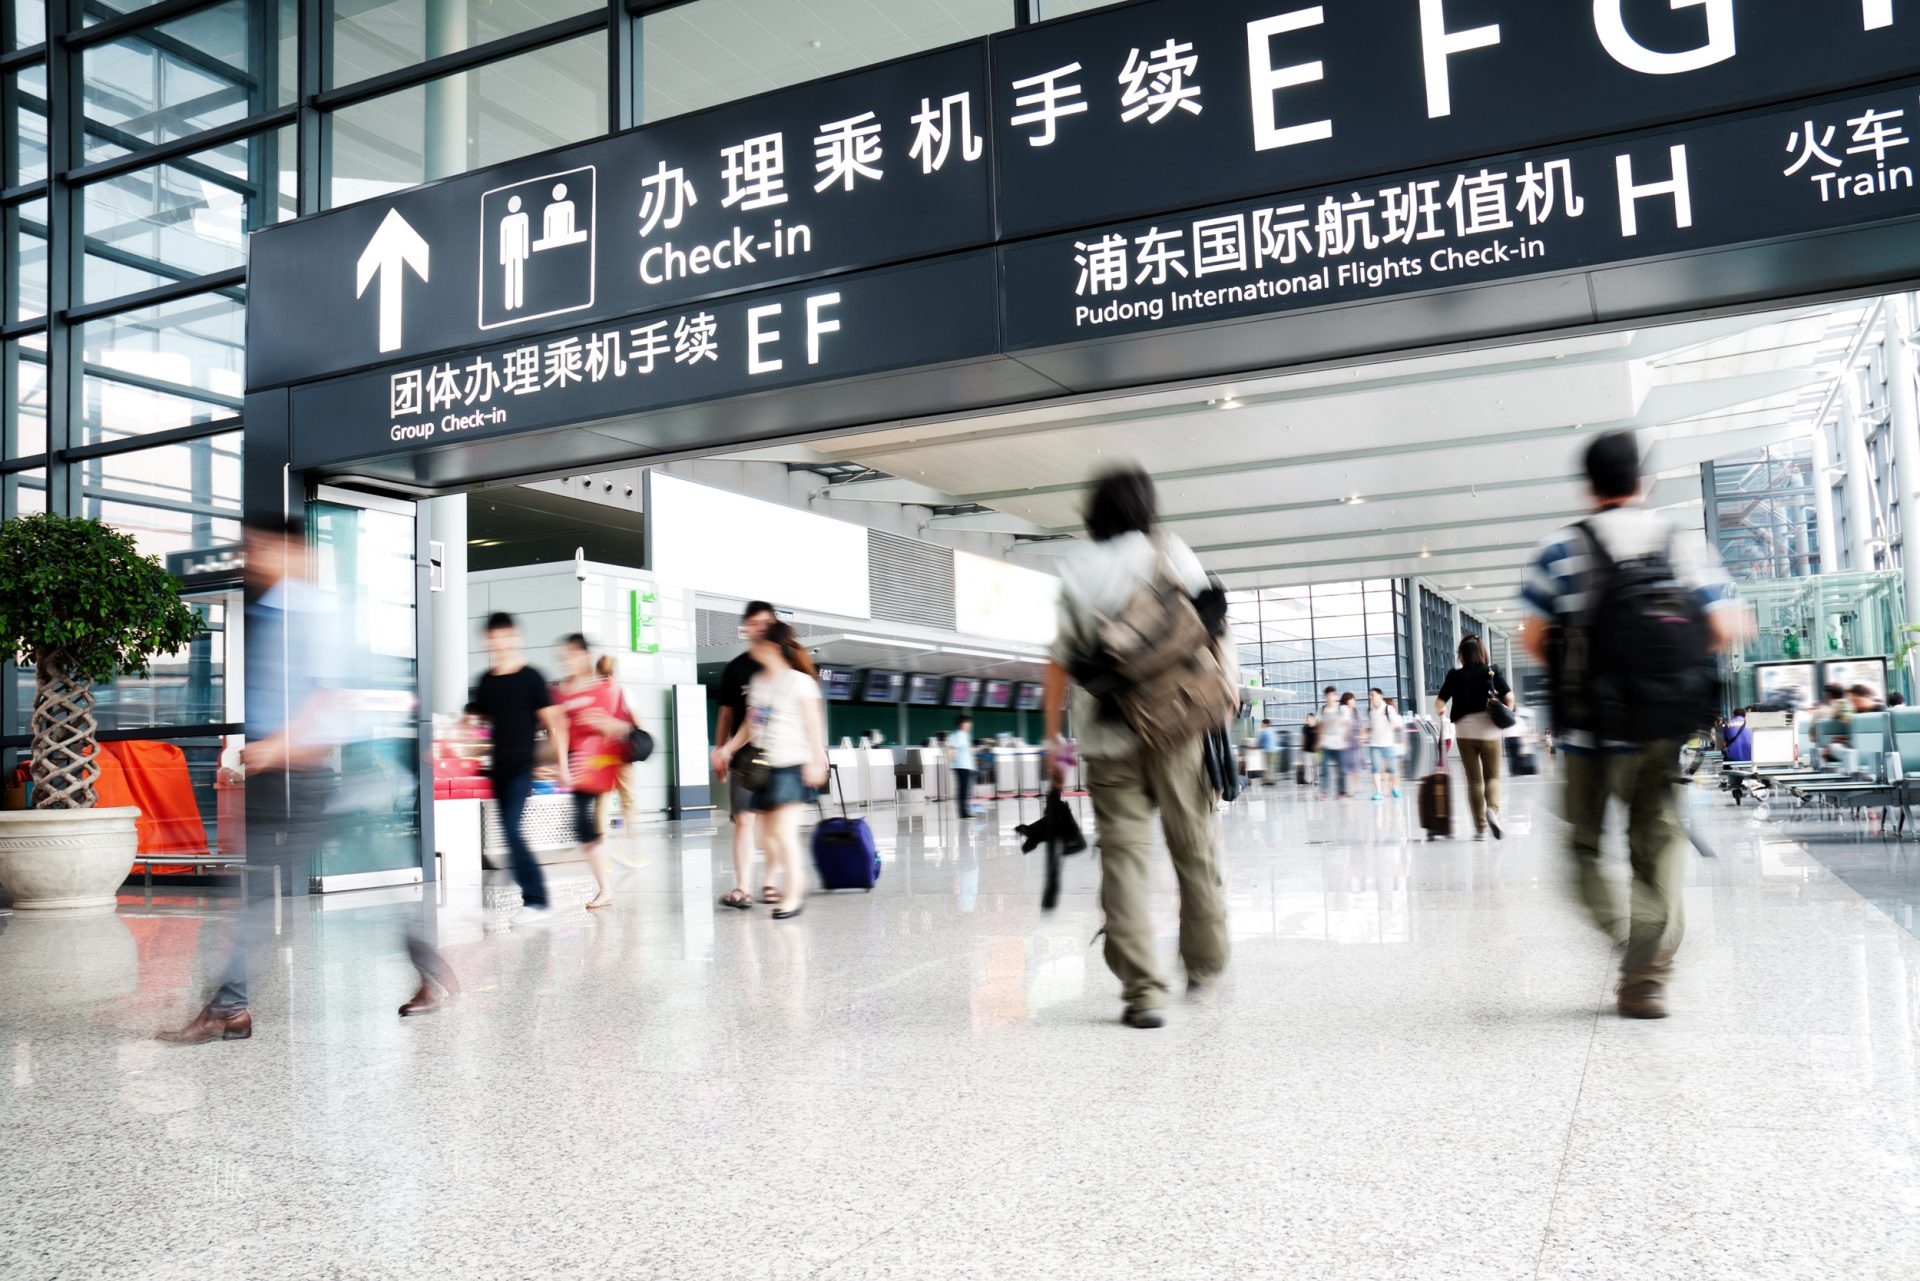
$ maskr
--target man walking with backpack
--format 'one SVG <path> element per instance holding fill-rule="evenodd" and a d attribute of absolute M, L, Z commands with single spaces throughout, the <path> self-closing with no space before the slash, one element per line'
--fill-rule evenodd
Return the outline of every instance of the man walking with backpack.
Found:
<path fill-rule="evenodd" d="M 1124 1022 L 1134 1028 L 1161 1028 L 1168 985 L 1158 970 L 1148 898 L 1153 813 L 1157 808 L 1181 894 L 1179 948 L 1193 994 L 1204 993 L 1225 967 L 1229 951 L 1212 818 L 1212 791 L 1203 751 L 1208 732 L 1223 728 L 1238 706 L 1238 666 L 1223 643 L 1226 598 L 1183 542 L 1157 531 L 1155 487 L 1146 472 L 1129 467 L 1098 479 L 1085 515 L 1092 547 L 1063 569 L 1058 633 L 1045 683 L 1045 724 L 1050 774 L 1059 786 L 1069 758 L 1061 738 L 1069 684 L 1074 684 L 1074 725 L 1086 764 L 1101 854 L 1106 961 L 1123 986 Z"/>
<path fill-rule="evenodd" d="M 1713 721 L 1718 678 L 1717 654 L 1736 643 L 1743 615 L 1719 559 L 1700 539 L 1682 539 L 1668 521 L 1644 506 L 1638 445 L 1630 432 L 1618 431 L 1597 436 L 1586 453 L 1585 468 L 1595 507 L 1594 514 L 1548 539 L 1537 552 L 1521 595 L 1530 620 L 1522 644 L 1553 675 L 1556 734 L 1566 759 L 1566 813 L 1581 895 L 1599 928 L 1626 945 L 1616 1006 L 1624 1018 L 1666 1018 L 1665 990 L 1684 929 L 1682 900 L 1688 843 L 1677 812 L 1676 779 L 1679 748 L 1691 733 Z M 1626 914 L 1600 866 L 1601 842 L 1607 803 L 1615 797 L 1626 807 L 1632 882 Z"/>

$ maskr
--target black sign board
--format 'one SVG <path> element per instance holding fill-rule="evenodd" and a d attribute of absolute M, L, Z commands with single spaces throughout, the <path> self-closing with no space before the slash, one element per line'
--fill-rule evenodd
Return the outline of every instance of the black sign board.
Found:
<path fill-rule="evenodd" d="M 997 342 L 992 254 L 983 252 L 840 278 L 829 282 L 679 308 L 521 341 L 489 345 L 450 356 L 293 388 L 293 466 L 309 468 L 785 387 L 977 358 L 991 354 Z"/>
<path fill-rule="evenodd" d="M 167 572 L 178 580 L 184 590 L 237 582 L 243 575 L 245 567 L 244 544 L 217 545 L 189 551 L 168 553 L 164 561 Z"/>
<path fill-rule="evenodd" d="M 263 231 L 251 238 L 247 381 L 255 389 L 684 303 L 987 244 L 992 240 L 985 42 L 977 42 L 682 117 Z"/>
<path fill-rule="evenodd" d="M 1001 235 L 1011 237 L 1434 165 L 1471 156 L 1526 149 L 1827 92 L 1912 73 L 1920 56 L 1920 16 L 1902 0 L 1307 0 L 1163 0 L 1102 11 L 997 38 L 994 56 L 995 130 Z"/>
<path fill-rule="evenodd" d="M 1057 346 L 1110 336 L 1681 253 L 1920 214 L 1920 81 L 1859 95 L 1585 147 L 1536 152 L 1034 241 L 1003 249 L 1006 338 L 1010 350 Z"/>

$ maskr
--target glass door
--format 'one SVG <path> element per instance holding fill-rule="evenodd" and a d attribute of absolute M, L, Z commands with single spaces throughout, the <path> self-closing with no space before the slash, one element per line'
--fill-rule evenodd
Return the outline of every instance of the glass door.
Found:
<path fill-rule="evenodd" d="M 422 850 L 417 629 L 416 504 L 323 486 L 307 510 L 314 581 L 331 600 L 334 622 L 330 643 L 339 646 L 342 720 L 334 729 L 338 741 L 340 780 L 334 791 L 318 860 L 317 889 L 327 891 L 419 882 Z"/>

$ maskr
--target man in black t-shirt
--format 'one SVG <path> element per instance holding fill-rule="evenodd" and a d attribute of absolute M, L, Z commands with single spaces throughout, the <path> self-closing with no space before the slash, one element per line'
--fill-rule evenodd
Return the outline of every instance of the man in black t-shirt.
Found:
<path fill-rule="evenodd" d="M 523 816 L 533 785 L 536 730 L 544 725 L 555 748 L 559 783 L 569 786 L 566 716 L 551 702 L 548 682 L 541 673 L 526 664 L 521 651 L 521 639 L 513 617 L 498 611 L 487 619 L 486 641 L 492 664 L 475 687 L 471 707 L 491 725 L 491 761 L 489 772 L 514 875 L 522 893 L 524 906 L 512 922 L 517 926 L 540 925 L 552 919 L 543 874 L 523 835 Z"/>
<path fill-rule="evenodd" d="M 713 752 L 713 768 L 721 780 L 729 782 L 729 807 L 733 825 L 733 857 L 736 885 L 721 901 L 725 905 L 744 909 L 751 905 L 752 895 L 748 888 L 753 860 L 755 815 L 748 792 L 731 777 L 732 762 L 717 746 Z M 721 676 L 716 744 L 729 742 L 747 716 L 747 688 L 762 667 L 745 651 L 730 661 Z M 777 616 L 772 604 L 755 600 L 746 606 L 741 620 L 741 638 L 749 644 L 759 639 Z M 777 902 L 778 894 L 770 885 L 763 890 L 763 902 Z M 740 754 L 754 750 L 749 743 Z"/>

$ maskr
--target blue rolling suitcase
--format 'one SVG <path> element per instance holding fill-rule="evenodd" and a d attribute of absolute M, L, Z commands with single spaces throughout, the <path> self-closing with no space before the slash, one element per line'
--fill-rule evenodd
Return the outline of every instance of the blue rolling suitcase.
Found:
<path fill-rule="evenodd" d="M 839 792 L 839 774 L 836 767 L 832 772 L 842 811 L 839 818 L 822 817 L 812 836 L 812 855 L 824 889 L 829 890 L 872 890 L 880 876 L 881 862 L 874 837 L 865 818 L 848 818 L 843 792 Z"/>

